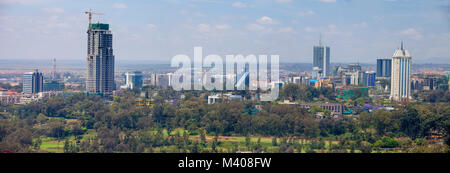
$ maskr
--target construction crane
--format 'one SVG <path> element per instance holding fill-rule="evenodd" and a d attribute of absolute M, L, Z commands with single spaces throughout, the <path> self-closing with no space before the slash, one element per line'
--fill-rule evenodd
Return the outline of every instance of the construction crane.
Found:
<path fill-rule="evenodd" d="M 93 12 L 91 8 L 89 11 L 84 11 L 86 12 L 84 13 L 89 15 L 89 26 L 91 24 L 92 16 L 93 14 L 98 15 L 104 15 L 104 13 L 101 13 Z"/>

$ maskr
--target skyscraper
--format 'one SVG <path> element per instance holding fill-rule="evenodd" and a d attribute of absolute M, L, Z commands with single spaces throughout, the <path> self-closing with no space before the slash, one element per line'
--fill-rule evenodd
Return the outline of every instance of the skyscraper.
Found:
<path fill-rule="evenodd" d="M 412 58 L 409 53 L 408 51 L 403 49 L 403 41 L 399 50 L 396 50 L 392 58 L 392 69 L 391 84 L 391 88 L 390 99 L 396 101 L 405 101 L 409 100 L 410 96 L 410 75 L 411 77 L 410 71 Z"/>
<path fill-rule="evenodd" d="M 330 48 L 327 46 L 323 46 L 320 40 L 319 42 L 319 46 L 314 46 L 313 51 L 313 68 L 317 66 L 316 70 L 319 69 L 319 73 L 321 73 L 320 77 L 326 77 L 330 75 Z"/>
<path fill-rule="evenodd" d="M 156 86 L 158 86 L 162 88 L 167 89 L 170 85 L 171 87 L 172 73 L 168 73 L 166 74 L 156 74 L 156 83 L 155 81 Z"/>
<path fill-rule="evenodd" d="M 43 89 L 44 93 L 46 91 L 62 91 L 64 88 L 64 83 L 61 82 L 57 80 L 45 80 L 43 83 Z"/>
<path fill-rule="evenodd" d="M 115 89 L 114 76 L 114 58 L 112 44 L 112 35 L 109 29 L 109 24 L 98 23 L 94 24 L 89 24 L 89 28 L 87 32 L 88 36 L 88 52 L 87 61 L 88 65 L 87 70 L 87 77 L 86 88 L 88 92 L 95 93 L 111 93 Z"/>
<path fill-rule="evenodd" d="M 366 71 L 363 75 L 364 81 L 363 79 L 363 83 L 365 86 L 374 87 L 375 85 L 376 73 L 373 71 Z"/>
<path fill-rule="evenodd" d="M 28 72 L 23 75 L 23 92 L 26 94 L 38 93 L 43 91 L 43 77 L 42 73 L 38 72 L 37 68 L 35 71 L 36 72 Z"/>
<path fill-rule="evenodd" d="M 126 84 L 127 88 L 133 89 L 136 88 L 142 88 L 143 84 L 143 76 L 141 71 L 133 71 L 135 72 L 130 72 L 126 73 Z"/>
<path fill-rule="evenodd" d="M 377 59 L 377 65 L 376 76 L 379 77 L 391 77 L 392 64 L 392 60 L 390 59 Z"/>

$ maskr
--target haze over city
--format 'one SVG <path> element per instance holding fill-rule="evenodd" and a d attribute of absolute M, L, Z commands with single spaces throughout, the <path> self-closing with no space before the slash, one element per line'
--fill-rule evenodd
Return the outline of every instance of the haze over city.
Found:
<path fill-rule="evenodd" d="M 85 1 L 43 0 L 0 0 L 0 52 L 0 59 L 19 59 L 48 60 L 56 57 L 59 61 L 74 60 L 86 61 L 86 33 L 88 20 L 84 12 L 91 8 L 105 15 L 94 15 L 93 22 L 109 23 L 114 36 L 114 50 L 117 61 L 143 61 L 168 63 L 172 57 L 178 54 L 186 54 L 192 56 L 194 46 L 203 46 L 204 54 L 279 54 L 281 62 L 311 63 L 313 45 L 317 45 L 321 34 L 323 43 L 331 47 L 331 63 L 348 62 L 375 63 L 376 58 L 391 58 L 393 50 L 399 47 L 401 41 L 405 41 L 405 46 L 414 57 L 414 63 L 430 63 L 430 59 L 435 63 L 448 63 L 450 51 L 450 2 L 445 0 L 426 1 L 412 0 L 359 1 L 345 0 L 263 0 L 241 1 L 207 0 L 135 1 L 107 1 L 103 0 Z"/>

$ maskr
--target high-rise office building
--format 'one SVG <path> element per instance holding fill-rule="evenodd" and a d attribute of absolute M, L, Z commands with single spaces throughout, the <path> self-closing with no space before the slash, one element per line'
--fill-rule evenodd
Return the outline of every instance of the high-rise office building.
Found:
<path fill-rule="evenodd" d="M 377 63 L 376 76 L 379 77 L 391 77 L 392 61 L 391 59 L 377 59 Z"/>
<path fill-rule="evenodd" d="M 43 83 L 43 91 L 62 91 L 64 88 L 64 83 L 59 81 L 60 80 L 45 80 Z"/>
<path fill-rule="evenodd" d="M 313 51 L 313 68 L 317 66 L 316 70 L 319 69 L 320 76 L 322 77 L 326 77 L 330 75 L 330 48 L 327 46 L 323 46 L 320 40 L 319 42 L 319 46 L 314 46 Z"/>
<path fill-rule="evenodd" d="M 405 101 L 409 100 L 410 96 L 410 87 L 411 89 L 410 80 L 411 76 L 410 71 L 412 58 L 408 51 L 403 48 L 403 41 L 399 50 L 396 50 L 392 58 L 392 69 L 391 84 L 391 88 L 390 99 L 394 100 L 395 101 Z"/>
<path fill-rule="evenodd" d="M 130 89 L 138 88 L 142 88 L 143 84 L 143 76 L 141 71 L 133 71 L 135 72 L 130 72 L 126 73 L 126 87 Z"/>
<path fill-rule="evenodd" d="M 109 28 L 109 24 L 97 23 L 89 24 L 89 28 L 87 32 L 88 36 L 88 51 L 87 62 L 88 64 L 86 88 L 88 92 L 95 93 L 111 93 L 115 89 L 114 76 L 114 58 L 112 44 L 112 34 Z"/>
<path fill-rule="evenodd" d="M 168 73 L 166 74 L 156 74 L 156 83 L 155 81 L 156 86 L 158 86 L 165 89 L 169 87 L 170 85 L 171 87 L 172 73 Z"/>
<path fill-rule="evenodd" d="M 376 74 L 374 71 L 366 71 L 363 75 L 363 84 L 366 86 L 373 87 L 375 86 Z"/>
<path fill-rule="evenodd" d="M 23 93 L 27 94 L 38 93 L 43 91 L 43 77 L 42 73 L 38 72 L 37 68 L 35 71 L 36 72 L 28 72 L 23 75 Z"/>
<path fill-rule="evenodd" d="M 350 84 L 353 85 L 357 86 L 363 84 L 363 75 L 364 73 L 360 71 L 353 71 L 355 72 L 351 72 L 351 80 Z"/>

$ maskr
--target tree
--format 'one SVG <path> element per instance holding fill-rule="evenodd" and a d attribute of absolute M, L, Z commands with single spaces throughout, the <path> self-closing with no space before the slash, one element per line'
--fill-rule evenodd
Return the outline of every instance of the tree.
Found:
<path fill-rule="evenodd" d="M 282 95 L 283 95 L 285 99 L 290 99 L 288 100 L 294 101 L 296 100 L 300 90 L 298 85 L 296 84 L 289 84 L 285 86 L 282 89 Z"/>
<path fill-rule="evenodd" d="M 69 153 L 70 151 L 71 144 L 67 138 L 64 143 L 64 153 Z"/>
<path fill-rule="evenodd" d="M 422 128 L 421 118 L 420 117 L 416 109 L 414 108 L 407 108 L 407 111 L 402 115 L 401 120 L 401 130 L 408 136 L 414 140 L 415 139 L 420 136 Z"/>
<path fill-rule="evenodd" d="M 198 141 L 194 141 L 193 145 L 191 149 L 191 153 L 200 153 L 200 147 Z"/>
<path fill-rule="evenodd" d="M 42 124 L 46 122 L 48 118 L 43 114 L 41 112 L 36 119 L 38 122 Z"/>
<path fill-rule="evenodd" d="M 0 146 L 0 151 L 8 150 L 14 152 L 30 152 L 30 149 L 33 144 L 31 129 L 28 127 L 23 127 L 25 128 L 20 128 L 15 130 L 10 133 L 1 141 Z"/>
<path fill-rule="evenodd" d="M 49 127 L 48 132 L 47 131 L 48 136 L 57 138 L 59 139 L 65 136 L 64 123 L 58 120 L 56 120 L 49 123 Z"/>
<path fill-rule="evenodd" d="M 323 111 L 322 107 L 319 106 L 315 104 L 314 104 L 310 106 L 310 110 L 313 115 L 317 113 L 318 112 L 323 112 Z"/>
<path fill-rule="evenodd" d="M 216 153 L 217 151 L 216 145 L 216 141 L 212 141 L 211 147 L 212 151 L 212 152 Z"/>
<path fill-rule="evenodd" d="M 301 124 L 302 128 L 301 128 L 305 136 L 310 137 L 316 137 L 319 133 L 319 126 L 318 122 L 314 120 L 315 119 L 308 117 L 306 117 L 302 119 Z"/>
<path fill-rule="evenodd" d="M 277 138 L 274 136 L 272 139 L 272 146 L 277 146 Z"/>
<path fill-rule="evenodd" d="M 250 150 L 251 143 L 251 139 L 249 135 L 246 135 L 245 139 L 245 143 L 248 149 Z"/>
<path fill-rule="evenodd" d="M 378 134 L 380 135 L 384 135 L 385 133 L 394 130 L 391 128 L 395 127 L 395 126 L 392 119 L 392 115 L 390 112 L 382 110 L 378 110 L 374 112 L 373 117 L 374 124 Z"/>
<path fill-rule="evenodd" d="M 360 97 L 355 100 L 355 105 L 364 105 L 365 103 L 365 99 L 361 97 Z"/>
<path fill-rule="evenodd" d="M 399 146 L 399 143 L 393 138 L 391 138 L 386 136 L 384 137 L 380 140 L 379 140 L 373 144 L 377 147 L 382 148 L 395 148 Z"/>
<path fill-rule="evenodd" d="M 39 150 L 40 148 L 40 144 L 41 146 L 42 142 L 41 138 L 37 138 L 33 143 L 33 147 L 35 150 Z"/>
<path fill-rule="evenodd" d="M 258 153 L 260 153 L 264 150 L 262 150 L 261 138 L 259 137 L 256 144 L 254 145 L 253 150 L 254 151 Z"/>

